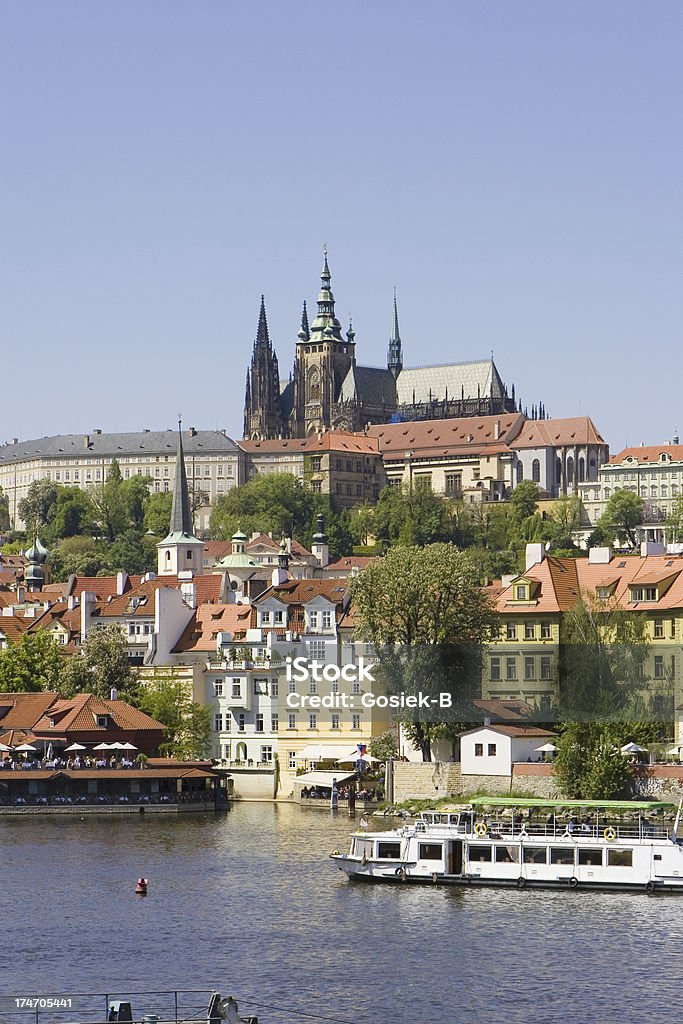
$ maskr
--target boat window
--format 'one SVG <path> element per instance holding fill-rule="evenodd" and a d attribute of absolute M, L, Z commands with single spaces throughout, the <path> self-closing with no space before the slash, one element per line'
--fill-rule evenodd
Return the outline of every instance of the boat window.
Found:
<path fill-rule="evenodd" d="M 574 849 L 565 847 L 550 847 L 550 864 L 565 864 L 574 865 Z"/>
<path fill-rule="evenodd" d="M 495 863 L 517 863 L 519 860 L 519 846 L 509 846 L 499 845 L 495 847 Z"/>
<path fill-rule="evenodd" d="M 468 850 L 469 861 L 472 863 L 477 862 L 491 862 L 492 858 L 492 847 L 489 845 L 469 845 Z"/>
<path fill-rule="evenodd" d="M 657 861 L 661 861 L 662 859 L 662 858 L 661 854 L 654 854 L 654 860 Z"/>
<path fill-rule="evenodd" d="M 433 822 L 434 815 L 430 813 L 424 812 L 422 815 L 423 820 L 429 823 Z"/>
<path fill-rule="evenodd" d="M 630 849 L 623 850 L 619 849 L 610 849 L 607 851 L 608 857 L 608 865 L 613 866 L 632 867 L 632 857 L 633 851 Z"/>
<path fill-rule="evenodd" d="M 441 843 L 419 843 L 418 846 L 420 860 L 435 860 L 442 861 L 443 847 Z"/>
<path fill-rule="evenodd" d="M 597 848 L 578 848 L 578 864 L 581 866 L 602 866 L 602 850 Z"/>
<path fill-rule="evenodd" d="M 460 821 L 460 814 L 450 814 L 448 817 L 449 824 L 454 825 L 458 825 Z"/>
<path fill-rule="evenodd" d="M 373 856 L 373 840 L 360 838 L 354 838 L 353 855 L 359 857 L 365 856 L 369 858 Z"/>
<path fill-rule="evenodd" d="M 400 842 L 379 841 L 377 845 L 379 858 L 394 859 L 400 859 L 401 851 L 401 846 Z"/>
<path fill-rule="evenodd" d="M 448 815 L 444 814 L 433 814 L 433 820 L 435 824 L 443 824 L 448 822 Z"/>
<path fill-rule="evenodd" d="M 547 847 L 539 847 L 535 848 L 531 847 L 524 847 L 523 854 L 524 863 L 531 864 L 546 864 L 547 858 Z"/>

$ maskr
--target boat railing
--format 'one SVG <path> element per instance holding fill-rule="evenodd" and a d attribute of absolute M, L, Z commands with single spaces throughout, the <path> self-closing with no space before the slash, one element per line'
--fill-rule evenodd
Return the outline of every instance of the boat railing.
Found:
<path fill-rule="evenodd" d="M 522 839 L 526 836 L 544 838 L 570 838 L 574 840 L 589 839 L 611 840 L 615 839 L 642 840 L 667 838 L 671 837 L 672 827 L 664 824 L 652 824 L 648 822 L 617 823 L 613 824 L 606 820 L 595 822 L 574 824 L 558 821 L 545 823 L 517 822 L 495 820 L 486 822 L 486 834 L 494 838 L 511 838 Z"/>
<path fill-rule="evenodd" d="M 20 996 L 13 994 L 0 994 L 0 1019 L 3 1024 L 106 1024 L 113 1021 L 128 1021 L 134 1024 L 196 1024 L 200 1022 L 237 1019 L 258 1024 L 258 1018 L 251 1016 L 228 1017 L 217 1008 L 222 998 L 218 993 L 202 990 L 139 991 L 128 991 L 125 995 L 117 993 L 49 993 L 40 995 Z M 231 1002 L 228 998 L 223 1004 Z"/>

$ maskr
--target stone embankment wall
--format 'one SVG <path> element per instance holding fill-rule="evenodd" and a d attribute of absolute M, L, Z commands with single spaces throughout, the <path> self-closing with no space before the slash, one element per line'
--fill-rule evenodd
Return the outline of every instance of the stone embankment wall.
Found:
<path fill-rule="evenodd" d="M 455 797 L 479 794 L 506 796 L 511 793 L 549 799 L 561 798 L 564 794 L 559 790 L 550 763 L 525 763 L 513 764 L 512 776 L 462 775 L 459 763 L 432 762 L 428 763 L 394 762 L 394 801 L 398 803 L 410 799 L 437 799 L 451 795 Z M 635 799 L 650 799 L 677 802 L 683 797 L 683 765 L 653 765 L 637 769 L 631 796 Z"/>
<path fill-rule="evenodd" d="M 480 793 L 505 796 L 511 792 L 544 798 L 552 798 L 561 796 L 554 779 L 551 765 L 539 763 L 513 765 L 513 776 L 462 775 L 460 763 L 444 762 L 394 762 L 394 801 L 398 803 L 412 799 L 437 799 L 451 795 L 455 797 Z"/>

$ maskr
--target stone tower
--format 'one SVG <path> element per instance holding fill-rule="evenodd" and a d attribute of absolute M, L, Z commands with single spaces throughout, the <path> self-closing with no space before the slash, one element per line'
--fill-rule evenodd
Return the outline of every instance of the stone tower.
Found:
<path fill-rule="evenodd" d="M 341 325 L 335 314 L 335 306 L 327 255 L 325 250 L 320 292 L 317 301 L 317 315 L 309 329 L 305 311 L 297 341 L 294 375 L 294 397 L 290 428 L 291 437 L 301 437 L 329 429 L 332 419 L 331 412 L 349 368 L 355 364 L 355 344 L 353 332 L 343 336 Z"/>

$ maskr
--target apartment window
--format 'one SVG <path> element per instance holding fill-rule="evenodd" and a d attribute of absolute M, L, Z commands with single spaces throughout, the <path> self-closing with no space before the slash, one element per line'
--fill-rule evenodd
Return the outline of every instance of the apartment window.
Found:
<path fill-rule="evenodd" d="M 483 743 L 475 743 L 474 748 L 474 757 L 483 757 L 483 749 L 484 751 Z"/>
<path fill-rule="evenodd" d="M 339 714 L 332 714 L 331 719 L 331 729 L 336 730 L 340 729 L 340 718 Z"/>
<path fill-rule="evenodd" d="M 676 622 L 673 618 L 670 622 L 670 638 L 673 639 L 676 637 Z"/>
<path fill-rule="evenodd" d="M 501 678 L 501 670 L 500 657 L 491 657 L 490 662 L 490 679 L 493 681 L 499 681 Z"/>
<path fill-rule="evenodd" d="M 267 679 L 263 678 L 254 678 L 253 685 L 253 691 L 254 695 L 267 695 L 268 691 L 268 683 Z"/>
<path fill-rule="evenodd" d="M 333 680 L 330 685 L 330 691 L 334 694 L 339 692 L 339 683 L 337 680 Z"/>
<path fill-rule="evenodd" d="M 509 640 L 516 640 L 517 629 L 516 628 L 516 624 L 509 621 L 506 625 L 506 638 Z"/>
<path fill-rule="evenodd" d="M 309 681 L 309 694 L 313 694 L 313 695 L 317 694 L 317 681 L 312 678 Z"/>
<path fill-rule="evenodd" d="M 236 717 L 238 728 L 238 732 L 245 732 L 245 713 L 239 713 Z"/>
<path fill-rule="evenodd" d="M 664 679 L 664 658 L 660 655 L 656 655 L 654 658 L 654 679 Z"/>
<path fill-rule="evenodd" d="M 320 480 L 312 480 L 311 483 L 311 489 L 313 493 L 318 493 L 318 494 L 322 493 L 322 484 Z"/>
<path fill-rule="evenodd" d="M 352 694 L 360 694 L 361 690 L 360 681 L 356 678 L 352 683 Z"/>
<path fill-rule="evenodd" d="M 551 679 L 551 658 L 548 656 L 542 656 L 540 660 L 540 674 L 541 680 L 547 681 Z"/>
<path fill-rule="evenodd" d="M 241 682 L 239 681 L 233 680 L 231 686 L 231 695 L 233 699 L 241 699 Z"/>
<path fill-rule="evenodd" d="M 311 459 L 311 470 L 314 472 L 321 472 L 321 456 L 312 456 Z"/>
<path fill-rule="evenodd" d="M 664 638 L 664 619 L 654 619 L 654 639 Z"/>
<path fill-rule="evenodd" d="M 224 685 L 223 681 L 214 681 L 213 686 L 214 696 L 218 697 L 222 697 L 224 693 Z"/>
<path fill-rule="evenodd" d="M 519 585 L 515 587 L 515 599 L 523 601 L 527 599 L 527 585 Z"/>
<path fill-rule="evenodd" d="M 550 622 L 545 621 L 541 623 L 541 639 L 551 639 L 551 626 Z"/>
<path fill-rule="evenodd" d="M 223 466 L 221 465 L 220 464 L 217 468 L 217 475 L 220 476 L 218 477 L 223 476 Z"/>
<path fill-rule="evenodd" d="M 331 611 L 322 611 L 322 629 L 330 629 L 332 624 L 332 615 Z"/>
<path fill-rule="evenodd" d="M 524 626 L 524 634 L 526 640 L 533 640 L 535 637 L 535 624 L 527 622 Z"/>
<path fill-rule="evenodd" d="M 271 716 L 271 732 L 275 732 L 278 731 L 279 725 L 279 718 L 278 714 L 273 713 Z"/>
<path fill-rule="evenodd" d="M 276 680 L 272 680 L 270 685 L 270 689 L 271 697 L 278 697 L 278 683 Z"/>
<path fill-rule="evenodd" d="M 318 628 L 318 611 L 309 611 L 309 627 L 313 630 Z"/>
<path fill-rule="evenodd" d="M 296 751 L 288 751 L 288 766 L 291 771 L 296 769 Z"/>
<path fill-rule="evenodd" d="M 487 746 L 487 756 L 492 757 L 496 757 L 497 748 L 497 744 L 493 743 L 489 743 Z"/>
<path fill-rule="evenodd" d="M 272 762 L 273 758 L 273 750 L 271 745 L 262 745 L 260 748 L 260 761 L 263 763 L 268 763 Z"/>
<path fill-rule="evenodd" d="M 352 730 L 359 730 L 361 727 L 361 716 L 358 714 L 354 714 L 352 717 Z"/>
<path fill-rule="evenodd" d="M 257 713 L 255 721 L 255 731 L 258 733 L 262 733 L 264 730 L 264 717 L 262 713 Z"/>
<path fill-rule="evenodd" d="M 308 726 L 309 730 L 317 730 L 317 714 L 311 713 L 309 716 Z"/>
<path fill-rule="evenodd" d="M 524 662 L 524 679 L 528 681 L 535 679 L 535 659 L 532 657 L 525 657 Z"/>
<path fill-rule="evenodd" d="M 290 713 L 288 716 L 288 730 L 295 730 L 297 726 L 296 718 L 295 714 Z"/>
<path fill-rule="evenodd" d="M 221 733 L 223 725 L 223 718 L 222 714 L 216 714 L 214 717 L 214 730 Z"/>
<path fill-rule="evenodd" d="M 462 490 L 462 473 L 447 473 L 445 476 L 445 491 L 446 495 L 459 495 Z"/>
<path fill-rule="evenodd" d="M 506 680 L 516 680 L 517 677 L 516 660 L 514 657 L 507 657 L 506 660 Z"/>
<path fill-rule="evenodd" d="M 288 693 L 291 694 L 296 692 L 296 683 L 292 680 L 288 682 Z"/>

